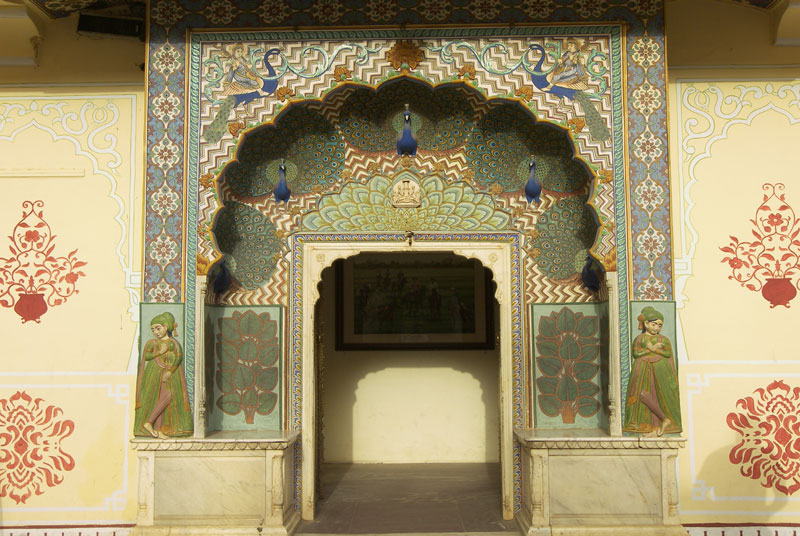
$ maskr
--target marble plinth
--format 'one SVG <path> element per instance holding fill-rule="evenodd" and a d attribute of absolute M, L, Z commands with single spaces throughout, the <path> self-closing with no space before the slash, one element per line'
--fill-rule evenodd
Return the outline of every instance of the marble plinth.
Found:
<path fill-rule="evenodd" d="M 132 536 L 189 535 L 291 535 L 299 522 L 299 515 L 294 506 L 294 453 L 297 432 L 226 432 L 212 434 L 205 438 L 170 439 L 165 440 L 135 439 L 131 443 L 138 452 L 139 495 L 136 527 L 132 531 Z"/>
<path fill-rule="evenodd" d="M 595 431 L 517 430 L 514 435 L 521 450 L 521 506 L 516 519 L 527 536 L 560 535 L 603 536 L 632 535 L 687 535 L 678 518 L 678 494 L 675 464 L 678 450 L 686 440 L 674 438 L 602 437 Z"/>

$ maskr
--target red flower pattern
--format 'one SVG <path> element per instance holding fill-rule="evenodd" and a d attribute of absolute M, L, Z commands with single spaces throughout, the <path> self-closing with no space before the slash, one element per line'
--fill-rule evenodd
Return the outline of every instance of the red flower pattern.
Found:
<path fill-rule="evenodd" d="M 74 431 L 74 421 L 58 418 L 63 413 L 60 408 L 45 404 L 42 398 L 34 399 L 24 391 L 15 394 L 8 399 L 0 399 L 0 497 L 10 497 L 18 504 L 26 502 L 31 496 L 43 494 L 48 487 L 53 487 L 64 481 L 64 472 L 72 470 L 75 466 L 74 458 L 62 450 L 61 442 Z"/>
<path fill-rule="evenodd" d="M 772 213 L 767 218 L 768 225 L 777 226 L 783 221 L 783 219 L 781 215 L 776 213 Z"/>
<path fill-rule="evenodd" d="M 753 226 L 751 232 L 755 240 L 746 241 L 730 235 L 730 244 L 719 248 L 725 255 L 720 262 L 728 263 L 732 270 L 729 278 L 738 282 L 744 287 L 752 291 L 761 291 L 764 298 L 770 302 L 772 307 L 779 305 L 789 306 L 789 302 L 796 294 L 800 284 L 800 222 L 791 206 L 787 202 L 782 191 L 786 188 L 780 183 L 772 184 L 766 183 L 762 187 L 765 193 L 754 217 L 750 221 Z M 769 289 L 768 285 L 772 285 L 773 289 Z"/>
<path fill-rule="evenodd" d="M 24 201 L 22 218 L 11 233 L 9 249 L 11 256 L 7 258 L 0 257 L 0 306 L 14 309 L 22 318 L 23 323 L 33 320 L 38 324 L 40 316 L 50 307 L 61 305 L 71 296 L 79 292 L 75 285 L 79 278 L 86 274 L 80 269 L 88 263 L 77 259 L 77 248 L 64 257 L 57 257 L 54 252 L 56 247 L 55 238 L 49 225 L 43 218 L 43 201 Z M 31 299 L 36 300 L 39 304 L 34 307 L 29 303 Z"/>
<path fill-rule="evenodd" d="M 760 388 L 753 392 L 759 396 L 741 398 L 736 405 L 743 411 L 727 414 L 727 425 L 742 436 L 741 441 L 730 451 L 729 460 L 736 465 L 741 465 L 740 472 L 743 476 L 759 480 L 762 486 L 768 488 L 772 487 L 789 496 L 800 488 L 800 387 L 791 388 L 782 381 L 773 382 L 764 389 Z"/>

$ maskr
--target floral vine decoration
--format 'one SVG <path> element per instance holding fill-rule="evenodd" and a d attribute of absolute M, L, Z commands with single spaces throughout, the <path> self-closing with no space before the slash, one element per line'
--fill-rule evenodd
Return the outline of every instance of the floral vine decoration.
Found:
<path fill-rule="evenodd" d="M 24 201 L 22 217 L 9 237 L 12 243 L 9 247 L 12 256 L 8 258 L 0 258 L 0 305 L 7 308 L 13 307 L 24 323 L 29 321 L 40 322 L 40 317 L 51 307 L 61 305 L 71 296 L 79 292 L 76 288 L 76 281 L 86 274 L 79 269 L 88 263 L 76 259 L 77 249 L 62 257 L 55 257 L 53 253 L 55 248 L 54 240 L 56 236 L 52 234 L 49 224 L 43 218 L 43 201 Z"/>
<path fill-rule="evenodd" d="M 761 291 L 762 296 L 774 307 L 782 305 L 788 308 L 791 300 L 796 296 L 800 277 L 800 224 L 792 208 L 788 205 L 782 192 L 785 188 L 782 183 L 771 184 L 765 183 L 762 188 L 765 192 L 762 202 L 757 209 L 755 218 L 750 220 L 754 227 L 751 231 L 756 240 L 752 241 L 741 241 L 732 235 L 730 245 L 719 248 L 728 255 L 720 261 L 728 264 L 733 272 L 728 278 L 738 282 L 744 287 L 752 291 Z"/>

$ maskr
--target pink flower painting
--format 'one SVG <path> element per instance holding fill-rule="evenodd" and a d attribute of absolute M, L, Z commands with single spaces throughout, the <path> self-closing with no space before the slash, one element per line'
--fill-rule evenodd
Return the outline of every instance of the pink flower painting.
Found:
<path fill-rule="evenodd" d="M 727 419 L 728 426 L 741 435 L 741 441 L 730 450 L 729 459 L 732 463 L 739 466 L 740 473 L 744 476 L 759 481 L 764 488 L 773 488 L 786 495 L 791 495 L 800 489 L 800 387 L 791 388 L 782 381 L 774 381 L 765 388 L 756 389 L 753 396 L 740 399 L 735 406 L 741 411 L 728 414 Z"/>
<path fill-rule="evenodd" d="M 9 238 L 13 241 L 9 247 L 11 256 L 7 258 L 0 257 L 0 306 L 13 309 L 21 318 L 23 323 L 30 321 L 39 323 L 42 315 L 51 307 L 61 305 L 71 296 L 78 293 L 76 285 L 79 278 L 86 274 L 80 269 L 88 263 L 77 259 L 77 248 L 66 256 L 58 257 L 54 254 L 56 236 L 52 234 L 49 224 L 43 218 L 43 201 L 24 201 L 22 219 L 16 225 Z"/>
<path fill-rule="evenodd" d="M 780 306 L 789 307 L 789 302 L 796 296 L 800 283 L 800 223 L 790 205 L 786 202 L 783 183 L 763 184 L 762 189 L 766 192 L 756 211 L 755 217 L 749 221 L 754 225 L 751 232 L 755 240 L 745 241 L 730 235 L 731 243 L 719 249 L 726 254 L 721 261 L 728 264 L 731 270 L 729 279 L 737 281 L 745 288 L 751 291 L 759 291 L 772 307 Z"/>
<path fill-rule="evenodd" d="M 47 404 L 40 398 L 34 399 L 23 390 L 13 395 L 8 399 L 0 399 L 0 497 L 9 497 L 19 504 L 24 503 L 34 495 L 42 495 L 47 489 L 63 482 L 65 472 L 70 471 L 75 467 L 74 459 L 62 449 L 62 441 L 73 433 L 74 427 L 73 421 L 61 418 L 62 409 Z"/>

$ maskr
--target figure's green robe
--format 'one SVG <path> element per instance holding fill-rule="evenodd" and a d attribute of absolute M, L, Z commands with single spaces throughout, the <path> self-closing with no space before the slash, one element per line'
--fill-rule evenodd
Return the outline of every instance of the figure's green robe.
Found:
<path fill-rule="evenodd" d="M 649 433 L 659 429 L 661 421 L 641 400 L 640 393 L 644 392 L 657 402 L 659 407 L 672 424 L 665 429 L 663 433 L 678 433 L 682 431 L 678 380 L 674 357 L 670 341 L 667 337 L 660 334 L 652 335 L 642 333 L 636 337 L 632 346 L 633 365 L 628 385 L 623 432 Z M 663 343 L 663 348 L 657 353 L 651 352 L 647 347 L 648 343 Z"/>
<path fill-rule="evenodd" d="M 154 427 L 168 436 L 187 436 L 193 432 L 193 421 L 182 364 L 183 356 L 180 345 L 176 340 L 169 338 L 166 352 L 158 353 L 158 340 L 152 339 L 145 344 L 138 375 L 134 427 L 134 436 L 153 437 L 143 427 L 161 395 L 161 389 L 170 390 L 171 401 L 162 414 L 161 427 Z M 168 369 L 172 375 L 164 383 L 163 376 Z"/>

